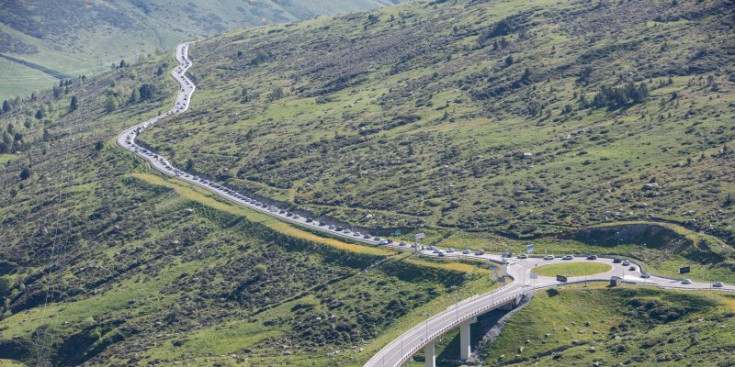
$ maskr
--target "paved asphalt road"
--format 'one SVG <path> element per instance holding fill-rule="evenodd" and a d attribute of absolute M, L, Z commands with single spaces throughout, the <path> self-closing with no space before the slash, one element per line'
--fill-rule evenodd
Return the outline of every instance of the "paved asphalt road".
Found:
<path fill-rule="evenodd" d="M 540 289 L 564 285 L 552 277 L 540 277 L 531 280 L 530 271 L 536 266 L 550 263 L 592 261 L 610 264 L 614 268 L 606 273 L 586 277 L 570 277 L 567 282 L 608 281 L 613 274 L 624 278 L 625 282 L 673 289 L 706 290 L 713 289 L 735 292 L 735 286 L 729 285 L 715 289 L 710 283 L 695 282 L 685 285 L 679 280 L 655 276 L 645 279 L 641 277 L 641 269 L 635 264 L 633 270 L 629 270 L 630 266 L 623 266 L 609 258 L 590 260 L 584 258 L 544 260 L 540 258 L 518 259 L 505 259 L 495 254 L 463 254 L 461 250 L 447 253 L 445 249 L 440 257 L 453 258 L 465 258 L 495 262 L 504 266 L 507 274 L 512 280 L 509 284 L 482 295 L 477 295 L 458 303 L 417 325 L 388 344 L 375 355 L 365 366 L 397 366 L 402 364 L 430 341 L 452 328 L 525 293 Z M 189 43 L 177 45 L 175 57 L 180 64 L 170 73 L 180 86 L 173 108 L 165 114 L 141 123 L 123 131 L 116 140 L 119 145 L 147 161 L 152 167 L 168 175 L 177 177 L 190 183 L 205 188 L 218 195 L 255 210 L 313 230 L 371 245 L 378 245 L 419 252 L 424 256 L 439 257 L 433 249 L 417 248 L 366 234 L 362 234 L 339 228 L 291 213 L 274 206 L 265 204 L 210 181 L 189 174 L 171 165 L 167 159 L 136 144 L 137 135 L 163 118 L 184 112 L 188 109 L 196 87 L 185 74 L 193 64 L 188 57 Z"/>

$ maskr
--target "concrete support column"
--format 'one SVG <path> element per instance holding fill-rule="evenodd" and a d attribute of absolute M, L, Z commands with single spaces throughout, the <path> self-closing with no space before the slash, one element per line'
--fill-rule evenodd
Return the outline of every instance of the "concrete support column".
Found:
<path fill-rule="evenodd" d="M 466 360 L 469 358 L 471 350 L 470 343 L 470 326 L 473 321 L 469 320 L 460 325 L 460 360 Z"/>
<path fill-rule="evenodd" d="M 428 367 L 436 367 L 436 358 L 435 345 L 435 341 L 432 341 L 424 347 L 425 361 L 425 366 Z"/>

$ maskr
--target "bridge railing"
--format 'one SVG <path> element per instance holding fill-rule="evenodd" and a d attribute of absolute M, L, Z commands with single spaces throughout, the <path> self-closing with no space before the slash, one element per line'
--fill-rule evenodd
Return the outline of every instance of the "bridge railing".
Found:
<path fill-rule="evenodd" d="M 488 303 L 471 312 L 463 314 L 448 325 L 430 334 L 413 347 L 404 352 L 398 360 L 391 361 L 386 364 L 379 363 L 388 353 L 391 349 L 395 348 L 401 339 L 396 339 L 384 347 L 365 364 L 366 367 L 389 366 L 393 367 L 400 366 L 409 361 L 413 355 L 432 341 L 468 320 L 509 303 L 527 294 L 541 289 L 552 288 L 560 284 L 550 284 L 524 288 L 498 299 L 492 300 Z M 483 302 L 483 299 L 489 298 L 507 288 L 513 285 L 513 282 L 474 299 L 458 303 L 434 316 L 432 319 L 437 319 L 445 316 L 451 312 L 456 312 L 457 308 L 473 302 Z M 418 332 L 425 325 L 419 324 L 402 334 L 405 335 Z M 566 284 L 577 284 L 584 283 L 584 280 L 563 283 Z"/>

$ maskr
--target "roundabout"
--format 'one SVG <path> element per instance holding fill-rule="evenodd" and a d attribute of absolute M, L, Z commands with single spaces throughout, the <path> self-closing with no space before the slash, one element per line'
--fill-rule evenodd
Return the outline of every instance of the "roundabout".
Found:
<path fill-rule="evenodd" d="M 571 277 L 595 275 L 595 274 L 606 273 L 613 269 L 611 265 L 603 263 L 593 262 L 574 262 L 572 263 L 561 263 L 538 266 L 531 271 L 531 273 L 541 276 L 553 277 L 557 275 L 562 275 Z"/>

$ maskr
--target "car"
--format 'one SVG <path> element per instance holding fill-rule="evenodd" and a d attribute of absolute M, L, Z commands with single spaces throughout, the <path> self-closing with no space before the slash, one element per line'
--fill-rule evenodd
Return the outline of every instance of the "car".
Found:
<path fill-rule="evenodd" d="M 546 255 L 545 257 L 544 255 L 544 260 L 553 260 L 555 259 L 554 255 Z"/>
<path fill-rule="evenodd" d="M 438 254 L 438 253 L 443 250 L 441 250 L 437 248 L 436 247 L 433 251 L 433 253 Z"/>
<path fill-rule="evenodd" d="M 359 232 L 355 232 L 354 231 L 353 236 L 358 237 L 362 236 L 361 235 L 361 233 Z"/>
<path fill-rule="evenodd" d="M 446 253 L 454 253 L 456 250 L 453 248 L 448 248 L 446 251 Z"/>
<path fill-rule="evenodd" d="M 566 255 L 562 257 L 562 260 L 572 260 L 575 258 L 571 255 Z"/>
<path fill-rule="evenodd" d="M 724 286 L 725 285 L 721 282 L 716 282 L 711 285 L 714 287 L 720 288 Z"/>
<path fill-rule="evenodd" d="M 443 250 L 437 250 L 436 253 L 437 253 L 439 257 L 443 257 L 447 255 L 446 254 Z"/>
<path fill-rule="evenodd" d="M 431 245 L 429 247 L 428 245 L 428 250 L 432 250 L 433 251 L 437 249 L 435 246 Z"/>
<path fill-rule="evenodd" d="M 634 266 L 630 266 L 628 270 L 631 271 L 635 271 L 638 269 Z"/>
<path fill-rule="evenodd" d="M 371 239 L 372 236 L 369 234 L 364 234 L 363 237 L 365 239 Z"/>
<path fill-rule="evenodd" d="M 598 256 L 596 255 L 588 255 L 587 258 L 587 260 L 597 260 L 598 258 Z"/>
<path fill-rule="evenodd" d="M 346 234 L 350 233 L 351 231 L 348 229 L 344 229 L 342 232 Z"/>
<path fill-rule="evenodd" d="M 384 240 L 380 237 L 379 236 L 375 236 L 373 239 L 376 241 L 382 241 Z"/>
<path fill-rule="evenodd" d="M 479 255 L 478 256 L 486 254 L 485 253 L 485 251 L 483 250 L 477 250 L 475 253 L 475 255 Z"/>
<path fill-rule="evenodd" d="M 631 265 L 631 262 L 628 260 L 624 260 L 622 263 L 623 266 L 627 266 Z"/>
<path fill-rule="evenodd" d="M 613 263 L 621 263 L 623 260 L 619 258 L 614 258 L 613 261 Z"/>
<path fill-rule="evenodd" d="M 462 253 L 466 255 L 471 253 L 471 250 L 467 249 L 463 250 Z"/>
<path fill-rule="evenodd" d="M 335 226 L 331 225 L 329 225 L 328 228 L 330 230 L 335 230 L 336 228 Z"/>
<path fill-rule="evenodd" d="M 286 215 L 288 217 L 292 217 L 293 215 L 293 213 L 289 212 L 287 212 Z"/>
<path fill-rule="evenodd" d="M 279 210 L 279 214 L 284 214 L 287 212 L 284 210 Z"/>
<path fill-rule="evenodd" d="M 504 252 L 502 255 L 503 258 L 511 258 L 513 255 L 513 253 L 508 251 L 509 252 Z"/>
<path fill-rule="evenodd" d="M 300 216 L 295 214 L 294 213 L 293 219 L 300 219 Z"/>
<path fill-rule="evenodd" d="M 386 245 L 388 244 L 387 240 L 380 240 L 379 243 L 381 245 Z"/>
<path fill-rule="evenodd" d="M 692 284 L 692 281 L 689 279 L 682 279 L 681 282 L 683 284 Z"/>
<path fill-rule="evenodd" d="M 528 255 L 526 254 L 521 254 L 517 257 L 520 259 L 527 259 L 528 257 Z"/>
<path fill-rule="evenodd" d="M 319 226 L 326 226 L 326 223 L 321 221 L 319 222 Z"/>
<path fill-rule="evenodd" d="M 308 223 L 314 222 L 313 221 L 313 219 L 311 218 L 306 218 L 305 222 L 306 221 Z"/>
<path fill-rule="evenodd" d="M 647 272 L 642 272 L 641 274 L 641 278 L 642 278 L 646 279 L 651 277 L 651 274 Z"/>
<path fill-rule="evenodd" d="M 394 241 L 391 239 L 390 239 L 385 240 L 389 243 L 387 244 L 393 244 Z"/>
<path fill-rule="evenodd" d="M 399 246 L 406 246 L 407 244 L 407 242 L 403 241 L 402 240 L 399 244 Z"/>

